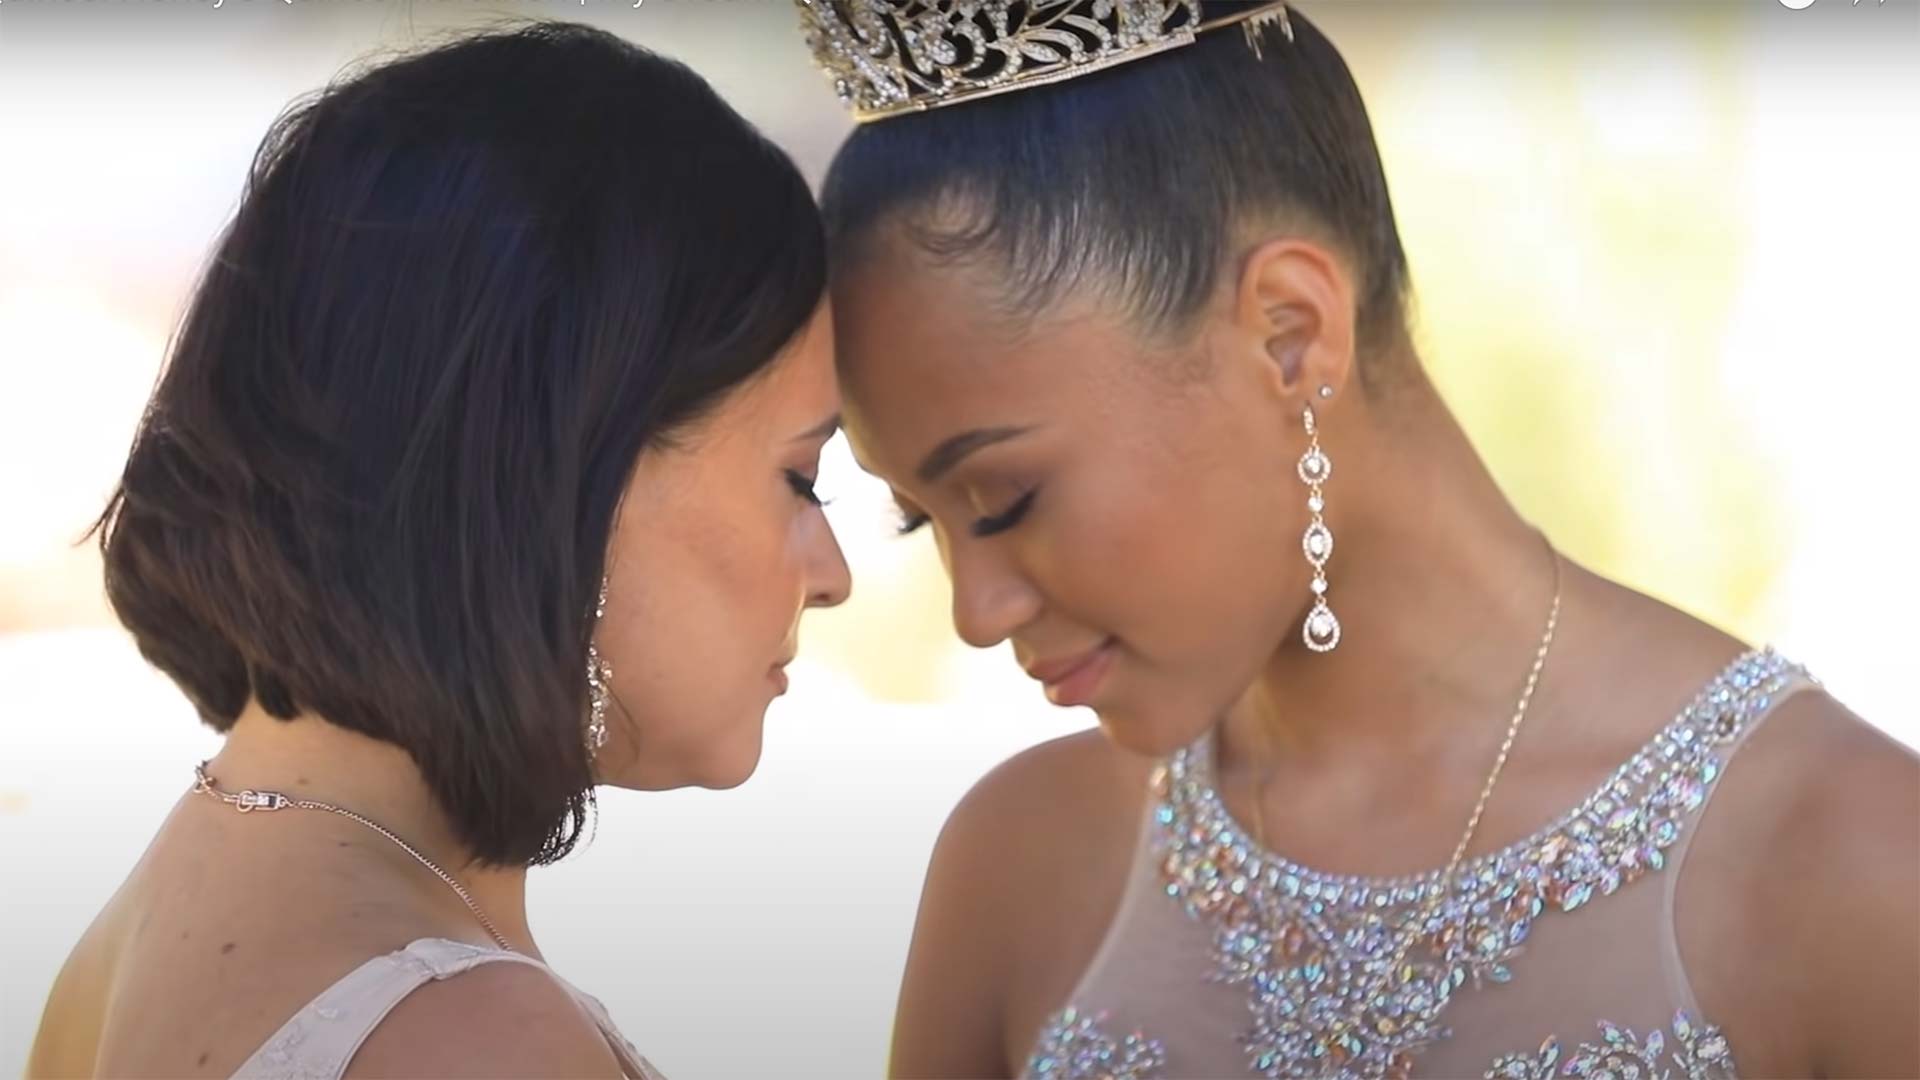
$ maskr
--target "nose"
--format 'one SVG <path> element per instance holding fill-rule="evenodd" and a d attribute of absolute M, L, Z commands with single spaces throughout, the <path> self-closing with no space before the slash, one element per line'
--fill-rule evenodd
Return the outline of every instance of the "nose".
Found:
<path fill-rule="evenodd" d="M 808 592 L 807 607 L 829 608 L 841 605 L 849 598 L 852 586 L 850 568 L 830 526 L 823 529 L 821 541 L 809 562 Z"/>
<path fill-rule="evenodd" d="M 1013 565 L 986 546 L 961 539 L 955 546 L 942 545 L 952 587 L 952 617 L 958 635 L 969 645 L 982 649 L 995 646 L 1038 617 L 1041 606 L 1039 595 Z"/>

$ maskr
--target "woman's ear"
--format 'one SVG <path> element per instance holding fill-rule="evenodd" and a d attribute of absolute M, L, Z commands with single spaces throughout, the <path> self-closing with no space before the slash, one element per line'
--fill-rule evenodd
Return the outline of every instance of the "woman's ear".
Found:
<path fill-rule="evenodd" d="M 1304 404 L 1323 386 L 1338 394 L 1346 385 L 1354 369 L 1355 320 L 1354 282 L 1345 265 L 1325 248 L 1297 238 L 1271 240 L 1252 250 L 1243 265 L 1236 293 L 1235 318 L 1246 340 L 1255 342 L 1269 366 L 1273 388 L 1290 404 Z"/>

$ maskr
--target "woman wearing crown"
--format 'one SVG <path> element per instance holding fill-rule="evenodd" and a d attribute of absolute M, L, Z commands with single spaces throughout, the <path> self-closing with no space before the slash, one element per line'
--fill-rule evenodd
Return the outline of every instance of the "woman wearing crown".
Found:
<path fill-rule="evenodd" d="M 1054 703 L 1093 707 L 1100 729 L 1024 752 L 984 779 L 953 813 L 934 854 L 900 1002 L 892 1068 L 898 1076 L 1187 1077 L 1920 1076 L 1920 764 L 1829 697 L 1803 668 L 1573 564 L 1514 510 L 1423 373 L 1408 332 L 1409 273 L 1364 105 L 1340 55 L 1306 18 L 1282 5 L 1160 0 L 799 0 L 811 47 L 863 124 L 840 151 L 825 187 L 845 424 L 861 463 L 891 484 L 910 527 L 931 527 L 952 581 L 955 628 L 976 647 L 1005 642 Z"/>

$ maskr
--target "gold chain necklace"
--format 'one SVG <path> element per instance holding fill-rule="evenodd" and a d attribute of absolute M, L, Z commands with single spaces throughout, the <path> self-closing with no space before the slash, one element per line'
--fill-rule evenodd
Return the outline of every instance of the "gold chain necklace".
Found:
<path fill-rule="evenodd" d="M 356 822 L 384 837 L 402 849 L 443 882 L 455 893 L 499 946 L 506 951 L 515 951 L 466 889 L 454 877 L 388 829 L 350 810 L 317 800 L 295 799 L 278 792 L 247 789 L 234 794 L 218 788 L 207 771 L 207 761 L 195 766 L 196 782 L 193 793 L 206 795 L 233 806 L 239 813 L 268 812 L 288 808 L 329 812 Z"/>
<path fill-rule="evenodd" d="M 1391 959 L 1369 983 L 1359 998 L 1354 1015 L 1336 1021 L 1327 1035 L 1318 1040 L 1318 1056 L 1325 1057 L 1355 1028 L 1360 1026 L 1374 998 L 1398 970 L 1406 954 L 1426 926 L 1450 888 L 1454 876 L 1478 828 L 1485 809 L 1528 711 L 1554 639 L 1561 608 L 1563 562 L 1558 552 L 1549 545 L 1554 567 L 1554 592 L 1546 626 L 1517 706 L 1497 755 L 1458 843 L 1418 917 L 1397 935 L 1397 945 Z M 1269 850 L 1266 840 L 1263 803 L 1266 781 L 1262 780 L 1256 788 L 1254 803 L 1256 838 L 1263 851 Z"/>

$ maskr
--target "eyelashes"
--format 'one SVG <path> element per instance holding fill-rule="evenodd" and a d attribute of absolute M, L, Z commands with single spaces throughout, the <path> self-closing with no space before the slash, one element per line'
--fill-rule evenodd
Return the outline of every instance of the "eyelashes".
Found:
<path fill-rule="evenodd" d="M 1038 493 L 1036 489 L 1024 495 L 1001 514 L 978 519 L 968 529 L 975 538 L 986 538 L 1006 532 L 1020 523 L 1030 511 Z M 906 536 L 918 531 L 930 523 L 930 517 L 923 512 L 903 512 L 902 519 L 897 528 L 898 535 Z"/>
<path fill-rule="evenodd" d="M 1006 532 L 1018 524 L 1027 515 L 1033 504 L 1038 490 L 1028 492 L 1018 500 L 1002 514 L 977 520 L 970 528 L 974 537 L 983 538 Z"/>
<path fill-rule="evenodd" d="M 816 481 L 795 470 L 786 470 L 785 475 L 786 481 L 796 495 L 813 507 L 824 507 L 828 501 L 820 498 L 815 487 Z"/>

